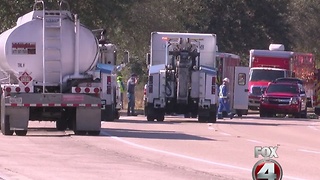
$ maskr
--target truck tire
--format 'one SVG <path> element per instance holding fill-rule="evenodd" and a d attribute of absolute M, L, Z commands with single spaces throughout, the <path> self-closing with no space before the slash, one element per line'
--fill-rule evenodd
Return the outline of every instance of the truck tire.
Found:
<path fill-rule="evenodd" d="M 88 131 L 88 135 L 95 136 L 99 136 L 100 135 L 100 131 Z"/>
<path fill-rule="evenodd" d="M 1 131 L 3 135 L 13 135 L 14 133 L 14 131 L 12 130 L 10 130 L 10 124 L 9 117 L 10 116 L 6 115 L 2 126 L 1 127 Z"/>
<path fill-rule="evenodd" d="M 207 122 L 208 118 L 207 116 L 200 116 L 199 114 L 198 118 L 198 122 L 203 123 Z"/>
<path fill-rule="evenodd" d="M 236 110 L 236 113 L 238 117 L 242 117 L 243 114 L 241 110 Z"/>
<path fill-rule="evenodd" d="M 184 116 L 184 118 L 190 118 L 191 117 L 190 113 L 185 113 Z"/>
<path fill-rule="evenodd" d="M 163 122 L 165 118 L 165 115 L 161 113 L 160 112 L 157 116 L 157 118 L 156 118 L 158 122 Z"/>
<path fill-rule="evenodd" d="M 27 130 L 15 130 L 15 134 L 18 136 L 26 136 L 27 134 Z"/>
<path fill-rule="evenodd" d="M 264 109 L 260 108 L 259 113 L 261 118 L 262 117 L 267 117 L 267 113 Z"/>
<path fill-rule="evenodd" d="M 88 133 L 85 131 L 76 130 L 75 132 L 74 130 L 75 135 L 86 135 Z"/>
<path fill-rule="evenodd" d="M 217 117 L 216 118 L 216 113 L 214 112 L 210 112 L 210 114 L 208 118 L 208 123 L 216 123 Z"/>
<path fill-rule="evenodd" d="M 56 129 L 59 131 L 65 131 L 67 129 L 68 125 L 67 119 L 58 119 L 56 122 Z"/>
<path fill-rule="evenodd" d="M 153 116 L 149 115 L 147 115 L 147 121 L 154 121 L 155 119 Z"/>

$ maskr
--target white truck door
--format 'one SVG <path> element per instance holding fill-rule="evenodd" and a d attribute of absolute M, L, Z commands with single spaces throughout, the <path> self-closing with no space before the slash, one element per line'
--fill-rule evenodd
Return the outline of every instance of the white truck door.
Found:
<path fill-rule="evenodd" d="M 233 108 L 235 109 L 244 110 L 248 110 L 248 90 L 249 72 L 249 67 L 235 67 L 234 89 L 234 104 Z"/>

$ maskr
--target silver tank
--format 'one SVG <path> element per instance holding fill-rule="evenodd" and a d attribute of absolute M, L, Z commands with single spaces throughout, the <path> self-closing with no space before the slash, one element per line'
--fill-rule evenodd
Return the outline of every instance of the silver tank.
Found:
<path fill-rule="evenodd" d="M 43 74 L 46 73 L 46 82 L 53 81 L 59 81 L 59 78 L 62 74 L 62 78 L 75 74 L 81 74 L 93 68 L 97 62 L 98 50 L 98 41 L 92 32 L 88 29 L 82 26 L 79 26 L 79 36 L 75 35 L 76 28 L 75 23 L 70 17 L 72 17 L 70 11 L 61 11 L 62 16 L 60 24 L 60 16 L 57 15 L 60 11 L 48 11 L 53 13 L 49 14 L 45 17 L 45 32 L 43 36 L 43 11 L 33 11 L 19 18 L 15 27 L 4 32 L 0 36 L 0 69 L 5 73 L 9 74 L 12 80 L 17 80 L 17 77 L 23 72 L 30 74 L 34 82 L 43 82 Z M 52 74 L 55 72 L 59 72 L 57 77 Z M 78 51 L 76 47 L 79 47 Z M 78 37 L 78 42 L 76 39 Z"/>

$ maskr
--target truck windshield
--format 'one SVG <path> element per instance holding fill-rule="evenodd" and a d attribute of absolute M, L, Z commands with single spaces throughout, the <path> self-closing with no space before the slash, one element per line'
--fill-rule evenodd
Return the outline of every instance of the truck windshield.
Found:
<path fill-rule="evenodd" d="M 299 92 L 297 86 L 295 85 L 279 84 L 273 84 L 269 85 L 269 86 L 267 90 L 267 93 L 279 93 L 277 92 L 284 93 L 293 93 L 295 94 Z"/>
<path fill-rule="evenodd" d="M 285 71 L 272 70 L 260 69 L 253 69 L 250 74 L 250 81 L 268 81 L 270 82 L 278 78 L 284 77 L 285 75 Z"/>

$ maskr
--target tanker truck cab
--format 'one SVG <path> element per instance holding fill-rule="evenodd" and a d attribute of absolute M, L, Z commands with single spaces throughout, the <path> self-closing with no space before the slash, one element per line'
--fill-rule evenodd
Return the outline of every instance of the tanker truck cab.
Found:
<path fill-rule="evenodd" d="M 154 32 L 151 35 L 151 52 L 148 59 L 149 65 L 149 74 L 146 92 L 146 115 L 148 121 L 163 121 L 166 114 L 183 114 L 187 117 L 198 118 L 198 122 L 216 122 L 217 97 L 216 88 L 216 78 L 217 74 L 215 68 L 214 60 L 215 54 L 216 36 L 212 34 L 182 33 Z"/>

